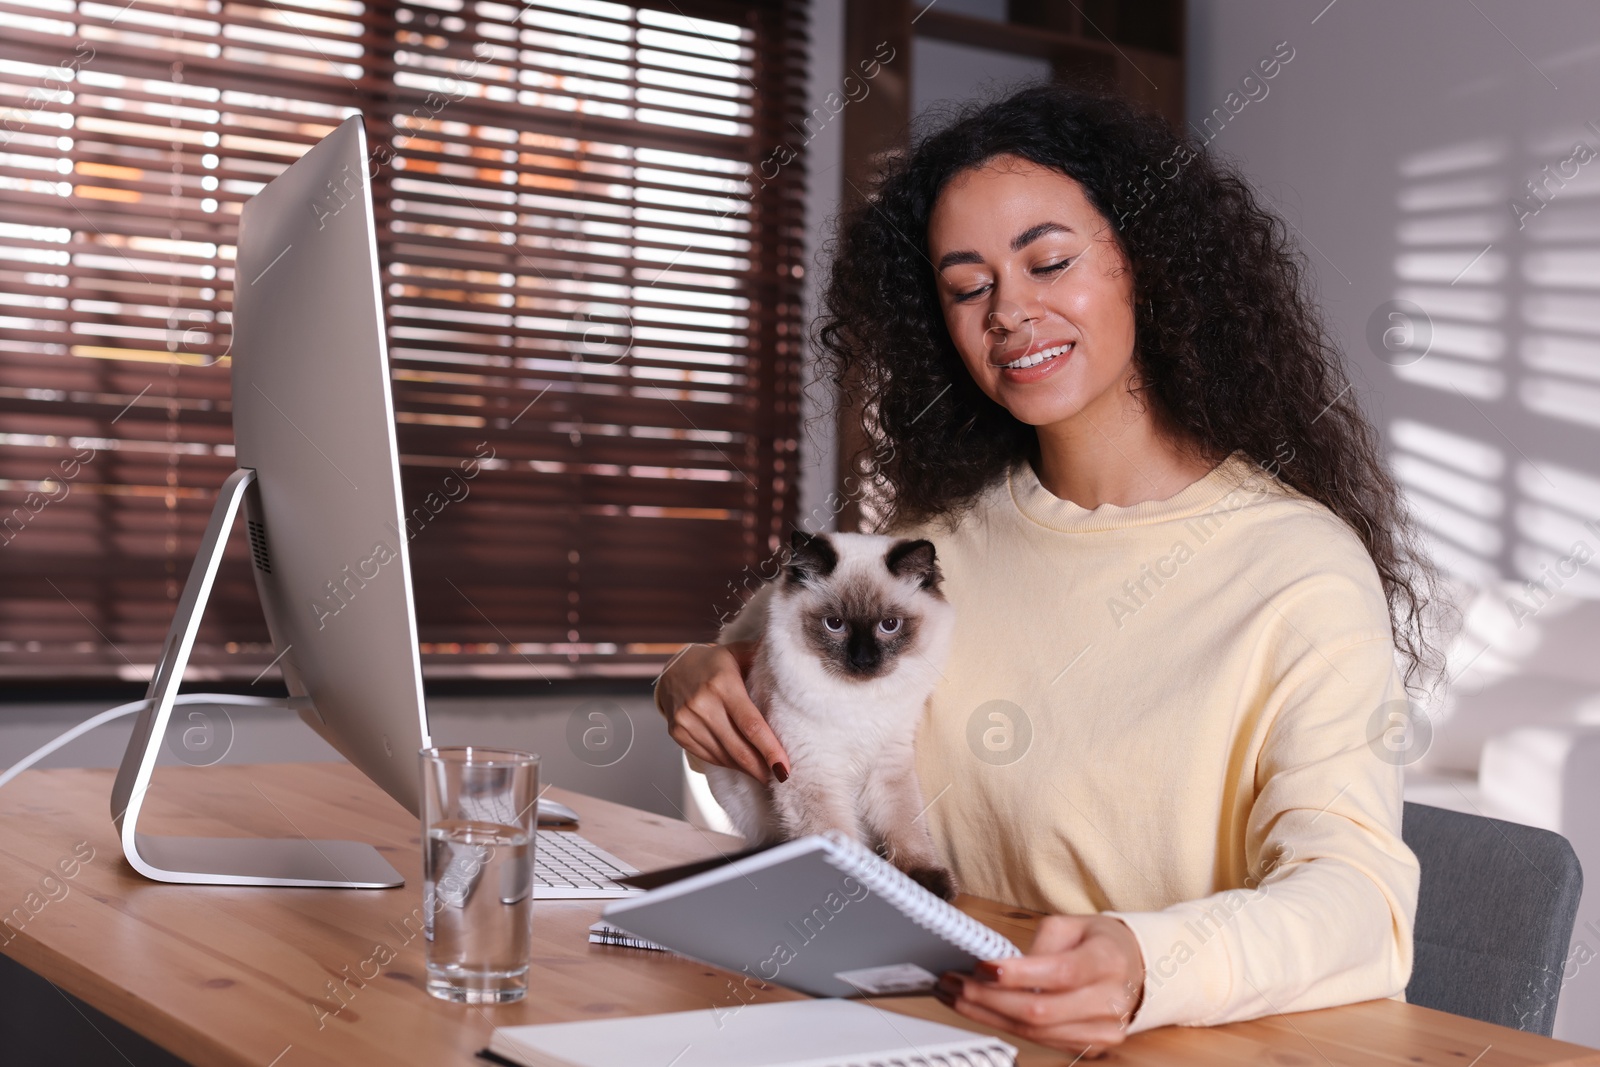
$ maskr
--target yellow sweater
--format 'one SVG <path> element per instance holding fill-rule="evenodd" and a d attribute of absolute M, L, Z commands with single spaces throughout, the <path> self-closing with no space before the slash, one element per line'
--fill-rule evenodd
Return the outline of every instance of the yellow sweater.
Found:
<path fill-rule="evenodd" d="M 1336 517 L 1236 455 L 1169 500 L 1087 510 L 1049 494 L 1027 463 L 994 486 L 952 531 L 940 521 L 902 532 L 933 539 L 957 621 L 952 656 L 917 738 L 918 767 L 935 840 L 967 892 L 1050 912 L 1115 914 L 1129 924 L 1144 951 L 1147 973 L 1144 1001 L 1129 1029 L 1223 1022 L 1402 994 L 1410 972 L 1419 866 L 1400 838 L 1402 771 L 1381 743 L 1368 742 L 1404 699 L 1380 579 L 1358 539 Z"/>

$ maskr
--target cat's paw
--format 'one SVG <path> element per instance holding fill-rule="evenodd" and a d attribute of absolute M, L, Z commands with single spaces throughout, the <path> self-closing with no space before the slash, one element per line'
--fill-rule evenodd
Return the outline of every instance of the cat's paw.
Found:
<path fill-rule="evenodd" d="M 924 888 L 947 901 L 954 899 L 959 893 L 953 873 L 946 868 L 929 866 L 914 868 L 904 872 Z"/>

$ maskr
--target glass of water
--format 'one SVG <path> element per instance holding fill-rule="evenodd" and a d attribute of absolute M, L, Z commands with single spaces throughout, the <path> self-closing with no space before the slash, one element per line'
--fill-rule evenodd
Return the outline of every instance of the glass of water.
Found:
<path fill-rule="evenodd" d="M 424 748 L 420 753 L 423 784 L 423 845 L 427 991 L 436 997 L 464 1003 L 497 1003 L 521 1000 L 526 994 L 531 945 L 531 916 L 539 756 L 525 752 L 469 746 Z"/>

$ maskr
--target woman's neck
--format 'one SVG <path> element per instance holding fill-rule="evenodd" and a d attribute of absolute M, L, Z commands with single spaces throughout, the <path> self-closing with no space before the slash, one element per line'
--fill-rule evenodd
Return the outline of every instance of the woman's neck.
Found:
<path fill-rule="evenodd" d="M 1140 410 L 1125 409 L 1112 417 L 1086 410 L 1063 422 L 1037 428 L 1038 451 L 1032 462 L 1040 482 L 1052 495 L 1090 510 L 1104 503 L 1125 507 L 1147 501 L 1168 499 L 1210 472 L 1221 457 L 1209 460 L 1184 447 L 1170 434 L 1163 431 L 1147 407 Z"/>

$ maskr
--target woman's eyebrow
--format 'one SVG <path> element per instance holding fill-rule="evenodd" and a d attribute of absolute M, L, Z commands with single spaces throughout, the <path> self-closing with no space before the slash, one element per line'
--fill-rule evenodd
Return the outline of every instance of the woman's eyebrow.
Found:
<path fill-rule="evenodd" d="M 1010 242 L 1010 249 L 1014 252 L 1019 251 L 1033 241 L 1047 234 L 1056 233 L 1072 233 L 1071 227 L 1052 221 L 1046 221 L 1037 224 L 1016 235 Z"/>
<path fill-rule="evenodd" d="M 1072 233 L 1072 227 L 1053 221 L 1045 221 L 1032 226 L 1013 237 L 1010 243 L 1010 250 L 1016 252 L 1040 237 L 1054 233 Z M 977 252 L 969 250 L 950 251 L 940 258 L 935 269 L 941 272 L 951 266 L 961 264 L 976 264 L 984 262 Z"/>

